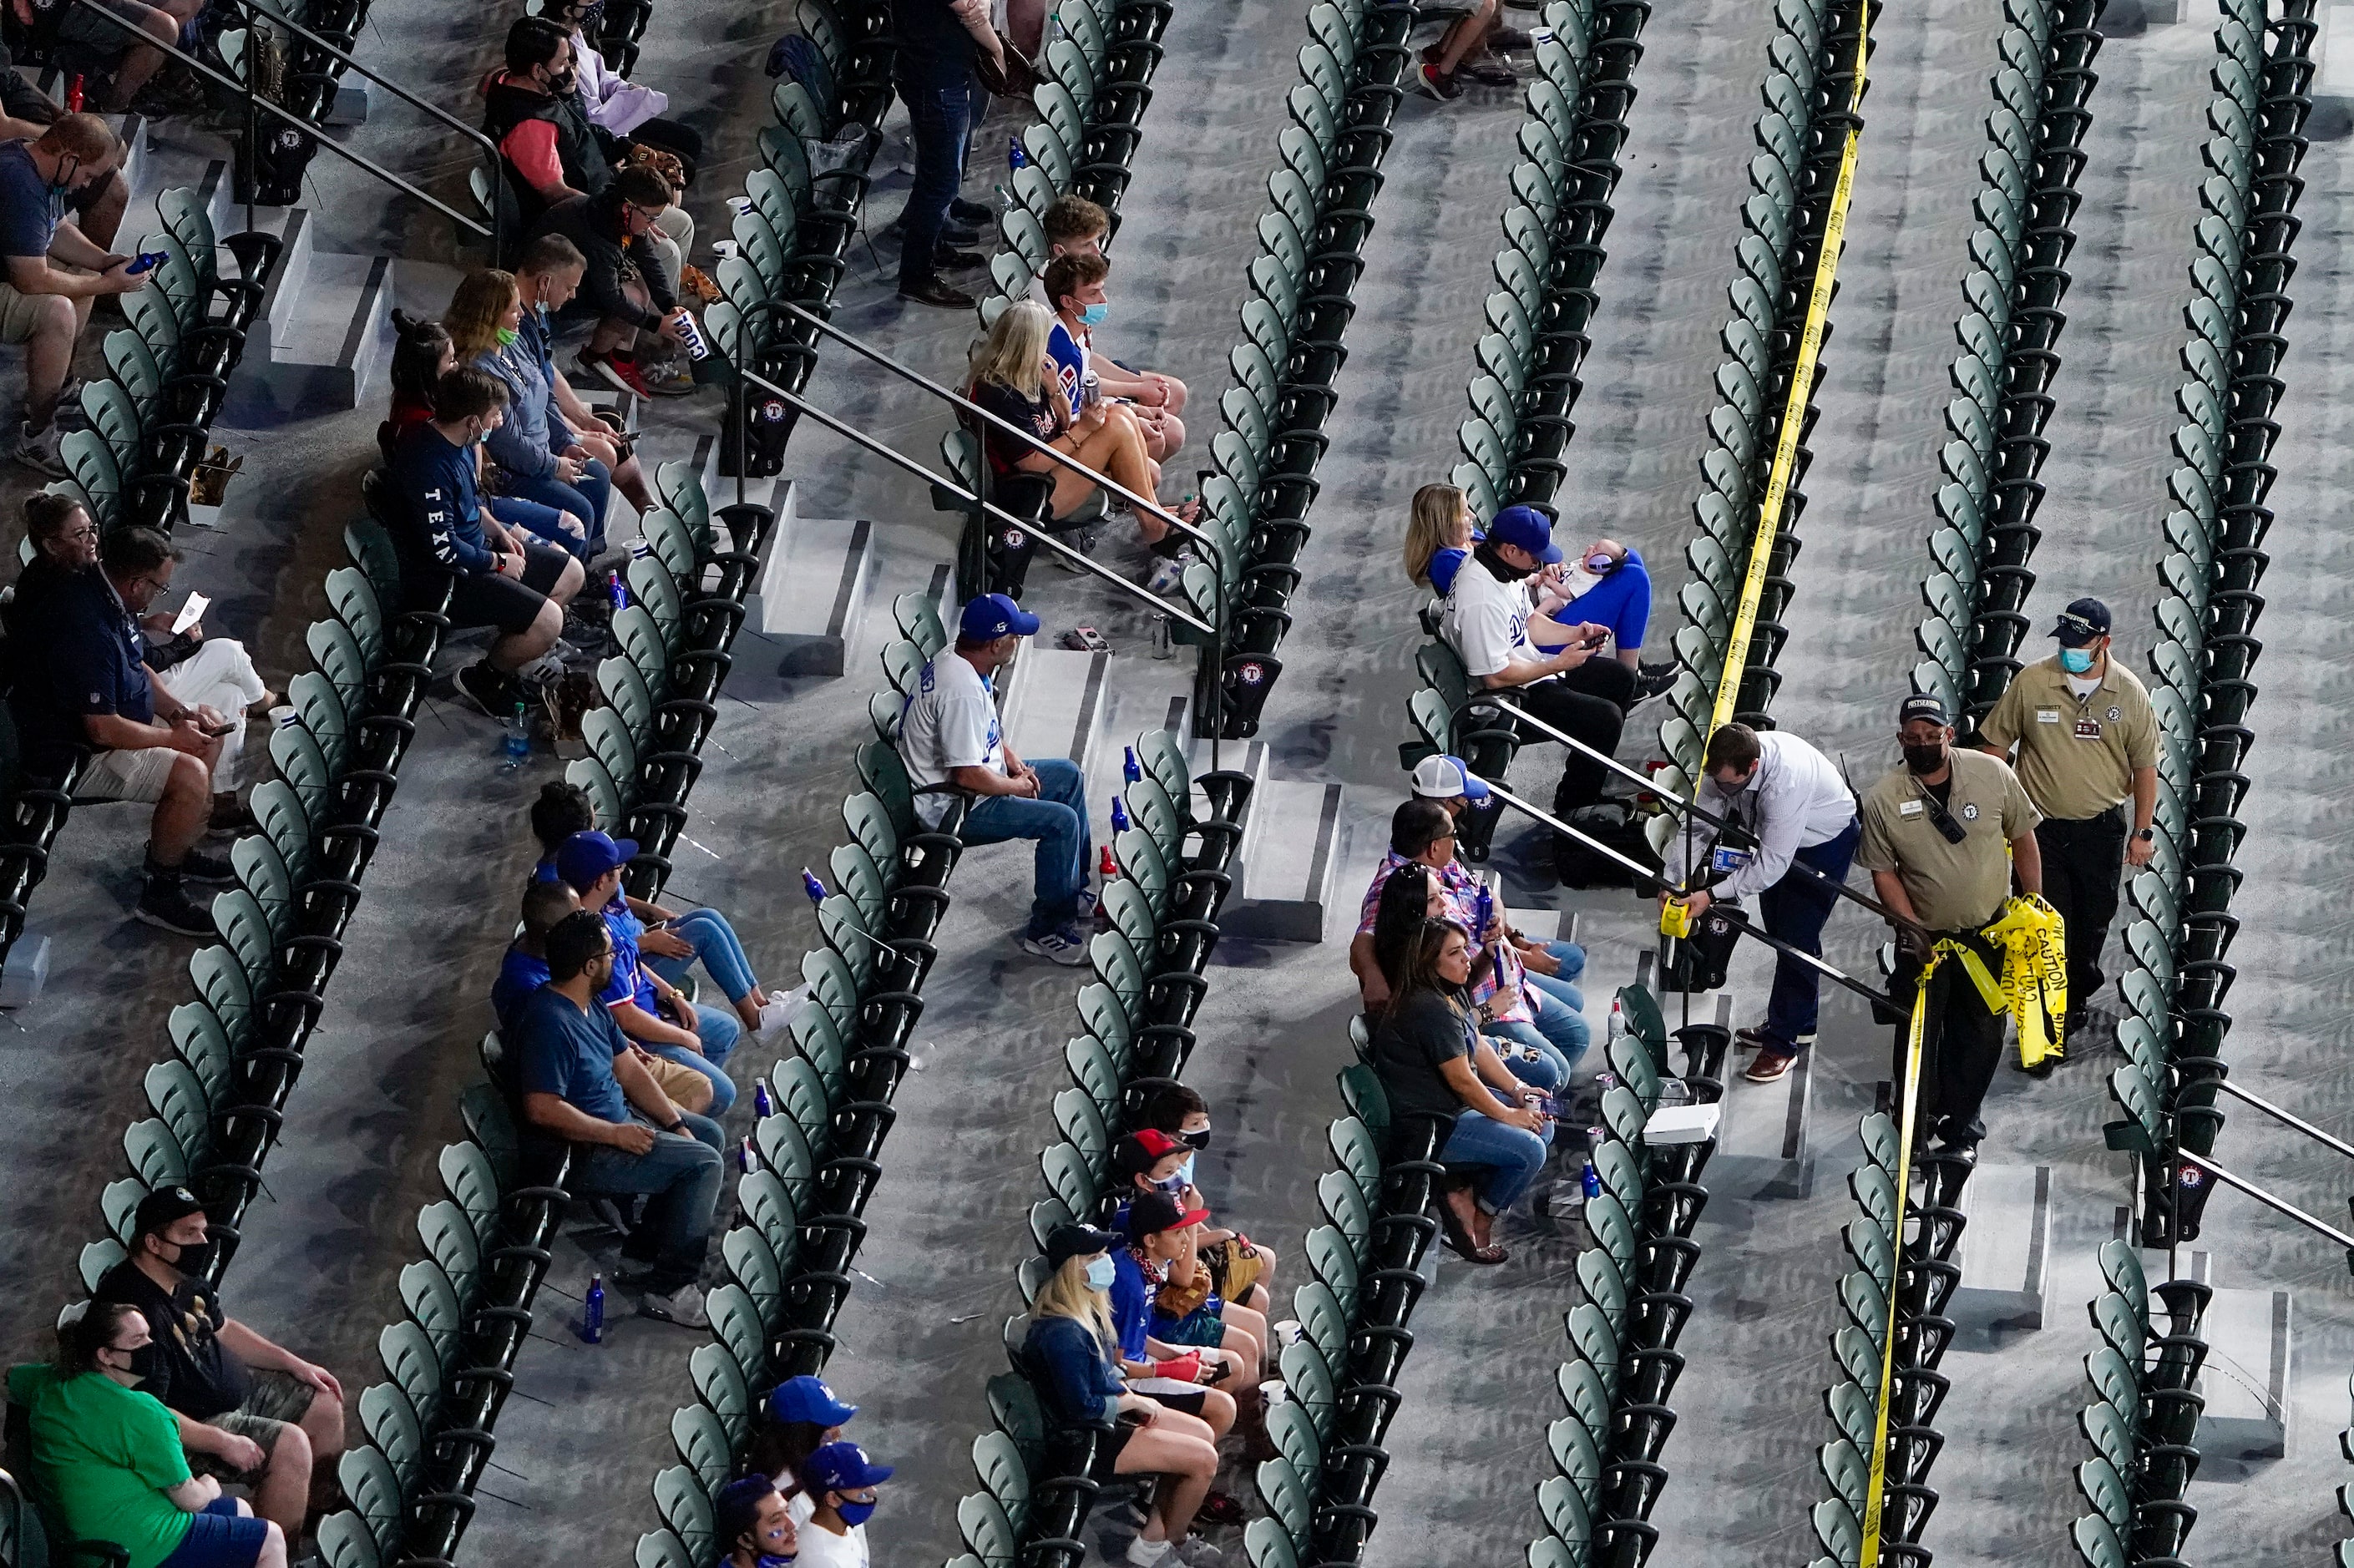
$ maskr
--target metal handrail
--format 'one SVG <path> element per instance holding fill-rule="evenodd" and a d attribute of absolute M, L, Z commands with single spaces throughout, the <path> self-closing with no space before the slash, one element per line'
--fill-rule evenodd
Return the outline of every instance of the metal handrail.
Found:
<path fill-rule="evenodd" d="M 442 108 L 425 100 L 358 61 L 355 57 L 263 0 L 248 0 L 248 6 L 324 52 L 342 64 L 479 144 L 486 159 L 487 171 L 495 185 L 502 174 L 498 144 L 479 127 L 470 126 Z M 496 202 L 493 203 L 490 231 L 495 260 L 502 249 Z"/>
<path fill-rule="evenodd" d="M 774 302 L 798 319 L 939 398 L 984 419 L 1060 466 L 1084 475 L 1103 489 L 1127 501 L 1132 509 L 1141 509 L 1175 530 L 1224 555 L 1222 546 L 1204 531 L 1176 517 L 1152 498 L 1141 496 L 1019 427 L 907 366 L 790 301 Z"/>
<path fill-rule="evenodd" d="M 2253 1198 L 2280 1213 L 2348 1249 L 2349 1266 L 2354 1268 L 2354 1237 L 2210 1160 L 2190 1150 L 2179 1150 L 2178 1158 L 2232 1187 Z"/>
<path fill-rule="evenodd" d="M 1698 805 L 1696 798 L 1687 799 L 1661 788 L 1657 780 L 1538 717 L 1517 704 L 1505 700 L 1505 691 L 1474 693 L 1473 702 L 1486 700 L 1550 738 L 1559 742 L 1642 787 L 1664 806 L 1685 814 L 1688 820 L 1695 817 L 1719 829 L 1740 824 Z M 1918 921 L 1902 916 L 1876 899 L 1794 857 L 1790 869 L 1803 872 L 1838 895 L 1852 901 L 1894 925 L 1926 931 Z M 1696 869 L 1688 864 L 1681 892 L 1693 891 L 1690 884 Z"/>
<path fill-rule="evenodd" d="M 1803 962 L 1840 985 L 1881 1007 L 1903 1011 L 1901 1004 L 1819 957 L 1771 935 L 1737 909 L 1719 906 L 1717 911 L 1742 932 L 1776 951 Z M 1639 881 L 1659 881 L 1655 872 L 1612 846 L 1583 832 L 1491 780 L 1489 786 L 1491 795 L 1554 831 L 1575 840 L 1598 854 L 1634 873 Z"/>
<path fill-rule="evenodd" d="M 462 228 L 496 242 L 498 236 L 494 213 L 492 228 L 467 217 L 395 174 L 328 137 L 323 128 L 257 94 L 250 80 L 240 81 L 214 68 L 176 45 L 157 41 L 137 25 L 125 21 L 92 0 L 69 0 L 72 5 L 105 20 L 109 25 L 133 36 L 139 44 L 163 51 L 184 63 L 206 79 L 243 96 L 247 102 L 249 129 L 249 164 L 257 165 L 258 137 L 253 134 L 254 116 L 261 110 L 311 135 L 317 144 L 445 216 Z M 246 203 L 249 230 L 253 225 L 251 199 Z"/>
<path fill-rule="evenodd" d="M 811 402 L 739 366 L 734 369 L 745 381 L 782 400 L 801 413 L 812 418 L 827 429 L 925 481 L 981 508 L 987 514 L 1031 532 L 1036 540 L 1068 562 L 1099 577 L 1164 614 L 1203 634 L 1217 637 L 1216 627 L 1181 609 L 1053 538 L 1031 519 L 1022 518 L 927 468 L 924 464 L 823 411 Z"/>

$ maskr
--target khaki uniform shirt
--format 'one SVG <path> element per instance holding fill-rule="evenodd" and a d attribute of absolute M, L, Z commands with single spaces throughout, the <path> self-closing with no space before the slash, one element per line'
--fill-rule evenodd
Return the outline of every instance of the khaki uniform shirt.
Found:
<path fill-rule="evenodd" d="M 2098 816 L 2131 798 L 2135 772 L 2156 762 L 2158 725 L 2144 684 L 2112 655 L 2099 685 L 2085 698 L 2077 698 L 2055 656 L 2022 668 L 1980 726 L 1980 740 L 2001 750 L 2018 746 L 2016 770 L 2031 800 L 2046 817 L 2073 821 Z"/>
<path fill-rule="evenodd" d="M 1860 804 L 1862 831 L 1855 861 L 1868 870 L 1896 872 L 1922 925 L 1936 931 L 1977 929 L 1995 918 L 2011 890 L 2010 840 L 2031 831 L 2041 818 L 2008 763 L 1957 746 L 1950 749 L 1950 791 L 1946 809 L 1966 834 L 1962 843 L 1950 843 L 1931 821 L 1927 792 L 1902 765 L 1868 789 Z"/>

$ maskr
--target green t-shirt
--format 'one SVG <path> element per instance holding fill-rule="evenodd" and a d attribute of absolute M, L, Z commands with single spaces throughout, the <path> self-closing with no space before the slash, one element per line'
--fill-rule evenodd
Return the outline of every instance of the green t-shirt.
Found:
<path fill-rule="evenodd" d="M 188 1531 L 192 1517 L 164 1494 L 191 1478 L 174 1417 L 158 1400 L 92 1372 L 61 1381 L 47 1366 L 28 1365 L 10 1370 L 8 1397 L 27 1409 L 34 1454 L 66 1527 L 74 1537 L 116 1542 L 129 1551 L 129 1568 L 153 1568 L 175 1551 Z"/>

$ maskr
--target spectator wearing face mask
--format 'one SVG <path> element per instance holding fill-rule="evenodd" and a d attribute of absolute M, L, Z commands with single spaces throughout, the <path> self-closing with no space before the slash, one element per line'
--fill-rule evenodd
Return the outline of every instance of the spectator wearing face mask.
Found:
<path fill-rule="evenodd" d="M 1207 1497 L 1220 1463 L 1213 1432 L 1201 1419 L 1129 1388 L 1117 1360 L 1119 1338 L 1108 1294 L 1118 1275 L 1112 1254 L 1125 1240 L 1112 1232 L 1067 1224 L 1048 1235 L 1044 1256 L 1050 1273 L 1034 1298 L 1021 1359 L 1051 1419 L 1062 1426 L 1102 1429 L 1093 1478 L 1103 1482 L 1121 1474 L 1159 1476 L 1151 1510 L 1123 1557 L 1128 1568 L 1174 1568 L 1219 1563 L 1219 1553 L 1188 1531 Z"/>
<path fill-rule="evenodd" d="M 286 1568 L 286 1535 L 275 1522 L 253 1516 L 244 1500 L 224 1496 L 217 1478 L 191 1473 L 172 1414 L 142 1387 L 156 1350 L 154 1330 L 140 1311 L 119 1302 L 95 1301 L 58 1327 L 58 1356 L 51 1365 L 27 1364 L 10 1368 L 6 1381 L 7 1403 L 26 1418 L 30 1458 L 54 1501 L 68 1540 L 107 1542 L 122 1549 L 126 1568 Z"/>
<path fill-rule="evenodd" d="M 1188 396 L 1184 383 L 1157 373 L 1133 370 L 1096 349 L 1093 334 L 1112 313 L 1105 289 L 1110 263 L 1099 253 L 1061 256 L 1048 262 L 1042 281 L 1056 321 L 1049 333 L 1047 349 L 1066 399 L 1077 408 L 1086 375 L 1094 372 L 1101 397 L 1124 401 L 1144 432 L 1147 454 L 1154 462 L 1164 463 L 1183 445 L 1186 431 L 1179 418 Z"/>
<path fill-rule="evenodd" d="M 1235 1231 L 1209 1223 L 1197 1234 L 1197 1254 L 1211 1270 L 1213 1290 L 1222 1298 L 1264 1315 L 1268 1311 L 1278 1257 L 1273 1250 Z M 1183 1185 L 1177 1196 L 1185 1208 L 1212 1208 L 1198 1188 L 1195 1167 L 1199 1155 L 1209 1149 L 1213 1134 L 1207 1106 L 1194 1090 L 1182 1084 L 1171 1083 L 1151 1094 L 1137 1118 L 1139 1129 L 1155 1129 L 1177 1139 L 1186 1150 L 1185 1160 L 1176 1171 Z"/>
<path fill-rule="evenodd" d="M 871 1559 L 864 1528 L 879 1505 L 877 1488 L 894 1474 L 894 1467 L 874 1464 L 856 1444 L 834 1441 L 811 1452 L 802 1467 L 801 1487 L 812 1499 L 812 1510 L 799 1532 L 797 1568 L 870 1568 Z"/>
<path fill-rule="evenodd" d="M 398 441 L 391 466 L 395 545 L 408 609 L 433 609 L 454 577 L 450 607 L 452 628 L 492 627 L 497 633 L 482 661 L 458 672 L 458 691 L 482 711 L 504 720 L 525 697 L 514 673 L 552 649 L 563 627 L 562 609 L 586 580 L 581 565 L 561 549 L 525 538 L 504 524 L 479 493 L 477 448 L 504 419 L 507 397 L 504 385 L 482 370 L 462 366 L 445 374 L 436 387 L 433 418 L 413 425 Z"/>
<path fill-rule="evenodd" d="M 839 1400 L 822 1379 L 804 1373 L 778 1384 L 763 1405 L 763 1418 L 753 1433 L 746 1467 L 754 1476 L 768 1478 L 784 1497 L 795 1525 L 805 1523 L 814 1510 L 814 1502 L 800 1478 L 811 1454 L 841 1439 L 845 1425 L 857 1414 L 858 1407 Z"/>
<path fill-rule="evenodd" d="M 197 1474 L 249 1487 L 256 1513 L 278 1526 L 289 1540 L 299 1539 L 308 1510 L 332 1493 L 336 1458 L 344 1446 L 344 1396 L 333 1373 L 295 1355 L 228 1314 L 209 1277 L 215 1250 L 204 1208 L 186 1187 L 167 1187 L 150 1192 L 135 1209 L 131 1255 L 101 1277 L 93 1299 L 134 1309 L 154 1332 L 154 1346 L 143 1353 L 141 1389 L 172 1410 L 190 1465 Z"/>
<path fill-rule="evenodd" d="M 715 1498 L 713 1540 L 719 1545 L 719 1568 L 779 1568 L 795 1561 L 799 1551 L 799 1531 L 783 1496 L 767 1477 L 757 1474 L 727 1483 Z"/>
<path fill-rule="evenodd" d="M 1262 1340 L 1224 1319 L 1228 1314 L 1265 1329 L 1264 1318 L 1222 1302 L 1208 1293 L 1207 1276 L 1196 1255 L 1196 1236 L 1209 1211 L 1184 1208 L 1166 1192 L 1141 1192 L 1123 1207 L 1120 1224 L 1129 1244 L 1114 1253 L 1115 1282 L 1109 1291 L 1114 1319 L 1121 1336 L 1120 1359 L 1135 1387 L 1157 1397 L 1174 1393 L 1181 1409 L 1196 1410 L 1220 1436 L 1241 1420 L 1256 1458 L 1272 1457 L 1273 1448 L 1265 1438 L 1258 1386 Z M 1240 1522 L 1223 1504 L 1212 1504 L 1212 1522 Z M 1209 1385 L 1198 1408 L 1191 1403 L 1196 1385 Z"/>

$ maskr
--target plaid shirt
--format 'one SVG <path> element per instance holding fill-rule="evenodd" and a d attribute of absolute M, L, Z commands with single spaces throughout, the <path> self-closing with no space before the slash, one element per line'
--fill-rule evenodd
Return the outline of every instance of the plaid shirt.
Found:
<path fill-rule="evenodd" d="M 1459 861 L 1453 860 L 1437 872 L 1450 919 L 1472 933 L 1470 953 L 1475 969 L 1470 997 L 1475 1006 L 1487 1003 L 1503 984 L 1516 988 L 1516 999 L 1511 1006 L 1499 1011 L 1495 1020 L 1500 1022 L 1530 1022 L 1532 1016 L 1522 984 L 1522 967 L 1516 951 L 1508 941 L 1497 944 L 1498 963 L 1490 966 L 1480 963 L 1485 950 L 1476 923 L 1479 896 L 1479 884 Z M 1373 931 L 1381 892 L 1391 876 L 1402 867 L 1421 863 L 1392 852 L 1387 854 L 1375 874 L 1363 901 L 1358 936 L 1370 936 Z"/>

